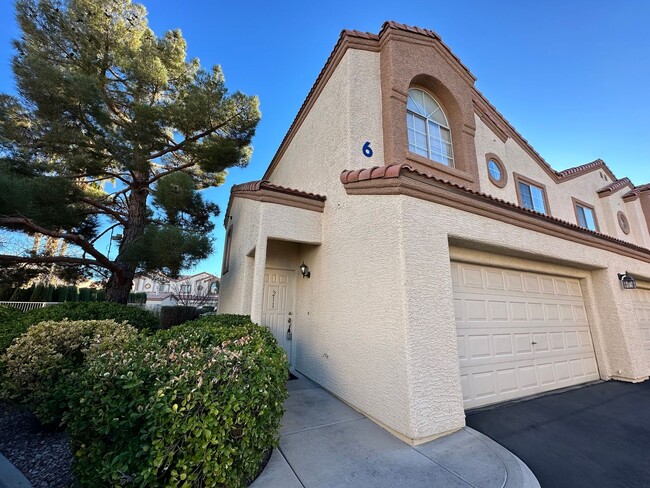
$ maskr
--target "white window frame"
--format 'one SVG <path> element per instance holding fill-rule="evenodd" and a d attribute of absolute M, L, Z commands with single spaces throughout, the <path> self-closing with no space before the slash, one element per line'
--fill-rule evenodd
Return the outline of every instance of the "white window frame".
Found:
<path fill-rule="evenodd" d="M 519 201 L 521 207 L 547 215 L 551 216 L 548 199 L 544 185 L 540 184 L 515 173 L 516 189 Z M 524 188 L 527 188 L 530 195 L 525 195 Z M 528 196 L 530 197 L 530 205 L 528 202 Z"/>
<path fill-rule="evenodd" d="M 423 93 L 425 97 L 429 97 L 437 107 L 433 112 L 426 114 L 422 111 L 418 113 L 408 108 L 408 100 L 407 103 L 407 133 L 409 149 L 410 152 L 447 166 L 454 167 L 454 158 L 452 132 L 446 115 L 440 103 L 431 95 L 425 91 L 419 88 L 410 88 L 408 96 L 416 106 L 418 102 L 412 97 L 411 92 L 418 92 Z M 411 124 L 411 118 L 423 121 L 425 128 L 426 148 L 418 145 L 412 135 L 417 132 L 423 134 L 422 132 L 417 130 L 414 124 Z M 441 128 L 448 131 L 449 135 L 449 141 L 446 141 L 441 135 L 437 137 L 431 134 L 431 126 L 433 125 L 439 129 Z M 448 154 L 443 154 L 442 151 L 437 151 L 432 148 L 431 141 L 432 136 L 436 138 L 440 144 L 441 149 L 444 148 L 448 150 Z M 439 111 L 442 115 L 445 125 L 431 117 Z M 426 156 L 417 150 L 426 151 Z M 443 158 L 438 158 L 438 153 Z"/>

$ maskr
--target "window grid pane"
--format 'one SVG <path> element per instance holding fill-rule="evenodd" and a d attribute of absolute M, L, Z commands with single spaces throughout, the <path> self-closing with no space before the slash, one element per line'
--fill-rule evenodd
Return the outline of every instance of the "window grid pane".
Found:
<path fill-rule="evenodd" d="M 498 181 L 501 180 L 501 172 L 498 166 L 494 161 L 490 160 L 488 164 L 488 168 L 491 175 L 494 179 Z"/>
<path fill-rule="evenodd" d="M 446 165 L 453 165 L 453 147 L 451 139 L 451 132 L 448 127 L 448 122 L 442 110 L 435 99 L 422 90 L 410 88 L 407 103 L 407 132 L 410 151 Z"/>
<path fill-rule="evenodd" d="M 594 231 L 596 230 L 596 225 L 593 210 L 587 207 L 584 207 L 580 205 L 576 205 L 578 220 L 579 225 Z"/>
<path fill-rule="evenodd" d="M 588 227 L 585 215 L 585 210 L 582 206 L 578 205 L 577 208 L 578 224 L 583 227 Z"/>
<path fill-rule="evenodd" d="M 530 185 L 534 209 L 535 210 L 542 213 L 546 213 L 545 203 L 544 198 L 543 192 L 540 188 Z"/>
<path fill-rule="evenodd" d="M 532 210 L 534 210 L 533 200 L 531 194 L 530 186 L 523 182 L 519 182 L 519 186 L 522 203 L 522 207 Z"/>

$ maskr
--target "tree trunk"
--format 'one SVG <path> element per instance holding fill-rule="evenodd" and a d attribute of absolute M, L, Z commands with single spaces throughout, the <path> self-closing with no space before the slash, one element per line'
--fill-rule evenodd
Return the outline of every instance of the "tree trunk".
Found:
<path fill-rule="evenodd" d="M 143 236 L 146 224 L 147 212 L 147 207 L 146 202 L 148 194 L 148 188 L 144 187 L 137 187 L 134 182 L 132 191 L 129 198 L 128 211 L 128 219 L 127 224 L 124 228 L 124 233 L 119 248 L 119 253 L 114 263 L 119 267 L 119 271 L 112 274 L 107 284 L 106 297 L 108 301 L 126 304 L 131 290 L 136 268 L 136 263 L 127 260 L 125 256 L 125 252 L 129 244 L 134 242 Z"/>

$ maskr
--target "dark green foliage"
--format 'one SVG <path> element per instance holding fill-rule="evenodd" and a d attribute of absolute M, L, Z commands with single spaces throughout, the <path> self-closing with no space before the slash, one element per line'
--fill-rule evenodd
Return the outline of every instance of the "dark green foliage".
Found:
<path fill-rule="evenodd" d="M 15 290 L 15 289 L 12 285 L 8 284 L 0 284 L 0 301 L 9 301 Z"/>
<path fill-rule="evenodd" d="M 66 301 L 69 302 L 78 302 L 79 300 L 79 295 L 78 290 L 76 286 L 71 285 L 67 287 Z"/>
<path fill-rule="evenodd" d="M 87 302 L 91 301 L 90 298 L 90 289 L 88 288 L 80 288 L 79 291 L 79 301 L 82 302 Z"/>
<path fill-rule="evenodd" d="M 10 301 L 24 302 L 29 301 L 32 295 L 34 290 L 34 286 L 27 288 L 16 288 L 11 296 Z"/>
<path fill-rule="evenodd" d="M 42 301 L 47 302 L 52 302 L 53 300 L 53 296 L 54 288 L 56 288 L 52 285 L 46 285 L 43 293 L 43 297 Z"/>
<path fill-rule="evenodd" d="M 68 289 L 67 286 L 57 286 L 54 291 L 52 301 L 57 302 L 65 302 L 67 298 Z"/>
<path fill-rule="evenodd" d="M 34 287 L 30 300 L 32 302 L 40 302 L 44 301 L 45 289 L 45 285 L 41 283 L 37 283 Z"/>
<path fill-rule="evenodd" d="M 27 326 L 23 321 L 23 313 L 19 310 L 13 307 L 0 306 L 0 355 L 3 354 L 7 347 L 12 343 L 14 339 L 18 337 L 26 331 Z"/>
<path fill-rule="evenodd" d="M 187 45 L 178 29 L 157 37 L 149 27 L 145 8 L 128 0 L 95 1 L 85 0 L 16 0 L 15 5 L 20 34 L 14 42 L 15 54 L 12 65 L 19 98 L 0 94 L 0 228 L 64 240 L 76 253 L 63 256 L 37 252 L 32 256 L 0 256 L 0 264 L 29 263 L 31 269 L 53 273 L 60 277 L 85 274 L 101 269 L 108 274 L 106 299 L 126 303 L 134 274 L 140 271 L 159 271 L 174 276 L 210 254 L 212 247 L 211 234 L 219 207 L 205 200 L 201 190 L 223 184 L 227 167 L 247 165 L 251 152 L 250 144 L 260 117 L 257 98 L 227 90 L 221 68 L 202 69 L 197 59 L 187 59 Z M 121 236 L 113 260 L 95 245 L 97 237 L 109 227 Z"/>
<path fill-rule="evenodd" d="M 147 295 L 146 292 L 131 292 L 130 294 L 129 292 L 129 297 L 128 301 L 129 303 L 140 304 L 145 304 L 147 299 Z"/>
<path fill-rule="evenodd" d="M 0 358 L 3 369 L 3 385 L 1 398 L 20 402 L 32 410 L 43 424 L 56 424 L 60 422 L 62 414 L 69 408 L 69 400 L 74 397 L 71 392 L 75 387 L 76 376 L 83 367 L 84 358 L 88 352 L 98 354 L 108 349 L 117 348 L 130 339 L 137 336 L 137 330 L 127 324 L 119 324 L 111 320 L 69 321 L 65 320 L 59 322 L 49 321 L 30 326 L 28 330 L 11 345 Z"/>
<path fill-rule="evenodd" d="M 198 318 L 198 312 L 196 307 L 190 306 L 162 306 L 160 313 L 160 329 L 168 329 L 171 327 L 182 324 L 186 322 Z"/>
<path fill-rule="evenodd" d="M 154 330 L 158 328 L 158 319 L 153 313 L 135 306 L 130 306 L 107 302 L 83 302 L 71 303 L 67 303 L 54 305 L 30 311 L 24 314 L 24 320 L 29 324 L 35 324 L 42 321 L 60 321 L 64 319 L 68 319 L 72 321 L 85 320 L 105 320 L 112 319 L 118 322 L 126 321 L 131 325 L 137 329 L 143 329 Z"/>
<path fill-rule="evenodd" d="M 126 473 L 130 478 L 130 486 L 200 487 L 205 486 L 241 488 L 257 474 L 264 454 L 278 443 L 278 430 L 286 397 L 287 364 L 285 354 L 268 329 L 251 323 L 247 317 L 213 316 L 191 322 L 130 343 L 124 347 L 88 357 L 88 361 L 76 383 L 75 407 L 69 410 L 66 417 L 73 450 L 78 457 L 74 467 L 79 486 L 118 486 Z"/>

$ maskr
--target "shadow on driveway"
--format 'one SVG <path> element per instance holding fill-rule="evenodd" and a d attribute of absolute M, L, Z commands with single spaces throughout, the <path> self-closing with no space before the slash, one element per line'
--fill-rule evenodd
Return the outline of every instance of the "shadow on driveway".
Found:
<path fill-rule="evenodd" d="M 467 413 L 467 425 L 495 440 L 519 457 L 534 473 L 543 488 L 583 488 L 650 487 L 650 381 L 635 384 L 611 381 L 522 401 Z"/>

